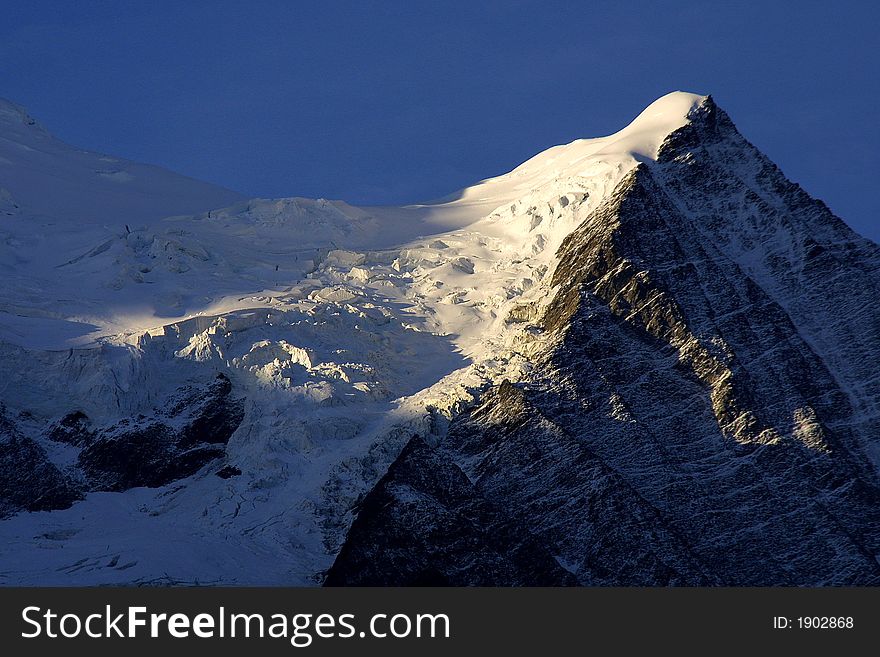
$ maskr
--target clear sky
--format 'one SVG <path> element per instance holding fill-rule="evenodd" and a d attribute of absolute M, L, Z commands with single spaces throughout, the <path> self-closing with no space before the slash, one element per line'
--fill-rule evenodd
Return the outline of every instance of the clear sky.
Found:
<path fill-rule="evenodd" d="M 57 136 L 78 146 L 157 164 L 255 196 L 299 196 L 337 198 L 360 204 L 401 203 L 437 198 L 484 177 L 502 173 L 550 145 L 616 132 L 656 97 L 675 89 L 712 94 L 745 134 L 789 175 L 864 234 L 880 241 L 880 221 L 875 204 L 880 155 L 880 36 L 880 3 L 872 1 L 630 2 L 551 1 L 465 2 L 357 2 L 227 1 L 74 2 L 5 1 L 0 9 L 0 95 L 24 105 Z"/>

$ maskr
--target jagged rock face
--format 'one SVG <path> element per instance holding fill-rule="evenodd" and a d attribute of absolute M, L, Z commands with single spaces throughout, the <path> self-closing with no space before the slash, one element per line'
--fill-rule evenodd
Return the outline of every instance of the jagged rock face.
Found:
<path fill-rule="evenodd" d="M 205 465 L 225 453 L 225 445 L 243 418 L 244 410 L 242 401 L 230 399 L 231 383 L 224 374 L 219 374 L 214 382 L 205 389 L 183 389 L 153 418 L 126 419 L 111 427 L 100 432 L 80 453 L 78 462 L 92 490 L 120 491 L 139 486 L 157 487 L 191 475 Z"/>
<path fill-rule="evenodd" d="M 686 126 L 671 134 L 660 150 L 654 175 L 666 194 L 689 220 L 676 228 L 680 235 L 705 242 L 708 257 L 726 262 L 738 277 L 759 288 L 764 298 L 774 301 L 788 332 L 793 329 L 834 381 L 815 381 L 814 388 L 847 398 L 829 400 L 828 407 L 844 414 L 839 418 L 826 417 L 826 421 L 844 423 L 880 470 L 880 379 L 877 375 L 876 356 L 880 350 L 880 316 L 875 307 L 880 294 L 880 246 L 857 235 L 820 201 L 812 198 L 800 186 L 787 180 L 778 168 L 740 135 L 730 118 L 709 99 Z M 783 365 L 786 353 L 773 354 L 772 361 Z M 761 310 L 743 311 L 749 318 L 759 315 Z"/>
<path fill-rule="evenodd" d="M 471 483 L 459 467 L 441 451 L 432 449 L 417 435 L 406 446 L 388 472 L 363 501 L 360 513 L 338 558 L 326 577 L 325 584 L 330 586 L 349 585 L 432 585 L 436 586 L 563 585 L 577 583 L 540 544 L 516 533 L 517 526 L 502 508 L 489 503 Z"/>
<path fill-rule="evenodd" d="M 21 511 L 38 511 L 67 508 L 82 497 L 76 485 L 50 461 L 42 447 L 33 439 L 22 434 L 11 420 L 6 417 L 4 409 L 0 406 L 0 519 Z"/>
<path fill-rule="evenodd" d="M 138 486 L 156 487 L 193 474 L 210 461 L 223 455 L 223 445 L 204 444 L 189 448 L 182 446 L 179 435 L 166 425 L 159 422 L 139 425 L 123 422 L 105 432 L 82 452 L 79 459 L 79 465 L 85 473 L 91 490 L 121 491 Z"/>
<path fill-rule="evenodd" d="M 52 425 L 47 432 L 47 436 L 51 441 L 77 446 L 82 446 L 89 443 L 94 438 L 94 433 L 91 427 L 91 423 L 87 415 L 81 411 L 77 410 L 67 414 L 60 420 Z"/>
<path fill-rule="evenodd" d="M 0 518 L 21 511 L 51 510 L 68 508 L 88 491 L 124 491 L 137 486 L 158 487 L 189 476 L 210 462 L 224 456 L 226 444 L 242 420 L 244 413 L 243 401 L 231 398 L 232 385 L 227 376 L 221 373 L 210 385 L 182 388 L 152 416 L 128 417 L 109 427 L 96 428 L 82 411 L 73 411 L 51 425 L 44 436 L 47 440 L 78 450 L 75 464 L 63 472 L 49 458 L 43 446 L 35 439 L 22 433 L 5 414 L 0 413 Z"/>
<path fill-rule="evenodd" d="M 877 475 L 880 315 L 873 306 L 880 284 L 878 251 L 796 186 L 739 135 L 728 118 L 709 100 L 694 112 L 689 124 L 668 136 L 655 163 L 638 165 L 562 244 L 553 278 L 555 294 L 542 319 L 545 347 L 530 378 L 487 393 L 477 408 L 456 418 L 433 458 L 460 469 L 479 501 L 504 509 L 504 524 L 515 538 L 507 551 L 527 542 L 554 556 L 581 584 L 867 585 L 880 583 L 880 483 Z M 434 524 L 403 521 L 404 498 L 386 495 L 383 506 L 364 505 L 332 572 L 351 572 L 356 554 L 406 529 L 408 551 L 391 562 L 378 558 L 371 571 L 372 583 L 393 583 L 394 573 L 437 558 Z M 488 531 L 482 518 L 467 517 L 467 532 Z M 463 561 L 484 559 L 474 551 L 458 556 Z M 446 533 L 461 532 L 465 522 L 452 522 Z M 531 582 L 549 584 L 533 571 Z"/>
<path fill-rule="evenodd" d="M 178 445 L 183 448 L 189 448 L 202 444 L 214 444 L 225 445 L 241 422 L 244 414 L 243 402 L 230 398 L 232 384 L 228 377 L 221 373 L 206 390 L 192 389 L 182 391 L 179 398 L 165 412 L 169 418 L 182 423 Z"/>

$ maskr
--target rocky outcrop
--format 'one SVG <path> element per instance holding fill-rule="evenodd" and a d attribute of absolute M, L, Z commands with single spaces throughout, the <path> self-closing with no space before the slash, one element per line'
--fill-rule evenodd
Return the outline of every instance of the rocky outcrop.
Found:
<path fill-rule="evenodd" d="M 207 389 L 192 388 L 181 389 L 153 418 L 126 419 L 111 427 L 100 431 L 79 455 L 78 464 L 84 473 L 91 490 L 121 491 L 138 486 L 156 487 L 193 475 L 202 467 L 225 453 L 225 445 L 243 418 L 243 402 L 230 398 L 231 382 L 224 374 L 220 374 Z"/>
<path fill-rule="evenodd" d="M 22 434 L 11 419 L 6 416 L 4 408 L 0 407 L 0 519 L 21 511 L 39 511 L 68 508 L 77 500 L 81 498 L 81 493 L 75 484 L 56 467 L 48 458 L 44 450 L 35 440 Z"/>
<path fill-rule="evenodd" d="M 208 386 L 191 386 L 180 389 L 150 416 L 143 415 L 123 419 L 109 427 L 96 427 L 82 411 L 73 411 L 49 426 L 42 438 L 75 451 L 75 464 L 62 471 L 50 458 L 38 439 L 24 434 L 0 407 L 0 518 L 22 511 L 52 510 L 68 508 L 88 491 L 122 491 L 139 486 L 158 487 L 192 475 L 210 462 L 224 456 L 226 444 L 241 422 L 244 414 L 243 402 L 231 396 L 232 384 L 226 375 L 220 374 Z M 224 477 L 241 474 L 236 468 L 220 470 Z"/>
<path fill-rule="evenodd" d="M 94 431 L 91 425 L 91 421 L 84 412 L 78 410 L 67 414 L 57 422 L 52 425 L 47 432 L 47 438 L 55 442 L 81 447 L 86 445 L 94 439 Z"/>
<path fill-rule="evenodd" d="M 388 472 L 364 500 L 344 546 L 325 580 L 327 586 L 354 585 L 427 586 L 570 585 L 577 582 L 539 542 L 517 533 L 518 528 L 500 507 L 489 503 L 471 483 L 459 467 L 440 451 L 432 449 L 417 435 L 410 440 Z"/>
<path fill-rule="evenodd" d="M 100 434 L 80 455 L 78 464 L 85 474 L 91 490 L 120 491 L 139 486 L 156 487 L 192 475 L 208 462 L 223 455 L 223 445 L 204 444 L 189 448 L 181 444 L 180 435 L 167 425 L 160 422 L 134 423 L 124 421 Z"/>

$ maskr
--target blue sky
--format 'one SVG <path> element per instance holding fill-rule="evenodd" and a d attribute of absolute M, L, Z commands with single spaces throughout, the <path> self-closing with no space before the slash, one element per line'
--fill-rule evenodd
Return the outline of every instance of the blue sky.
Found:
<path fill-rule="evenodd" d="M 78 146 L 161 165 L 256 196 L 338 197 L 356 203 L 403 203 L 439 197 L 484 177 L 499 174 L 553 144 L 615 132 L 658 96 L 675 89 L 712 94 L 745 134 L 789 175 L 864 234 L 880 241 L 880 224 L 874 203 L 880 146 L 877 111 L 880 101 L 880 2 L 554 2 L 550 1 L 470 2 L 45 2 L 4 3 L 0 25 L 0 95 L 23 104 L 58 136 Z"/>

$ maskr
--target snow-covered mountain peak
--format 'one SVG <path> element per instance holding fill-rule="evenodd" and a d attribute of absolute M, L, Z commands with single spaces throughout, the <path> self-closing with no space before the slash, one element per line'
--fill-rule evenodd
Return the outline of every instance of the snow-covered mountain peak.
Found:
<path fill-rule="evenodd" d="M 561 165 L 571 161 L 576 164 L 578 158 L 593 156 L 630 156 L 638 160 L 655 160 L 660 146 L 668 135 L 684 125 L 693 111 L 702 105 L 709 97 L 681 91 L 675 91 L 660 97 L 645 108 L 634 120 L 621 130 L 609 136 L 577 140 L 561 148 L 567 157 L 560 158 L 555 152 L 552 157 Z M 517 169 L 527 169 L 542 153 Z"/>
<path fill-rule="evenodd" d="M 384 264 L 353 264 L 356 287 L 379 276 L 411 276 L 408 267 L 424 278 L 426 315 L 443 318 L 432 330 L 479 337 L 481 322 L 461 312 L 462 288 L 490 322 L 502 322 L 508 310 L 493 307 L 509 296 L 479 276 L 501 270 L 511 279 L 504 286 L 533 285 L 537 279 L 532 269 L 547 273 L 554 265 L 553 255 L 561 242 L 642 160 L 653 158 L 666 136 L 686 123 L 689 115 L 706 97 L 675 91 L 650 104 L 630 125 L 607 137 L 582 139 L 544 151 L 507 174 L 472 185 L 449 200 L 404 207 L 357 208 L 338 201 L 298 199 L 241 199 L 236 194 L 153 167 L 76 149 L 40 130 L 22 107 L 5 101 L 0 108 L 0 176 L 0 211 L 13 218 L 0 225 L 0 270 L 7 272 L 7 289 L 0 297 L 0 335 L 21 343 L 21 334 L 37 335 L 14 321 L 15 331 L 3 330 L 6 312 L 33 319 L 48 313 L 53 320 L 76 321 L 76 335 L 104 336 L 155 328 L 169 321 L 208 312 L 227 312 L 253 303 L 238 298 L 295 285 L 308 274 L 318 281 L 323 270 L 314 272 L 331 250 L 400 252 Z M 455 322 L 434 307 L 455 306 Z M 68 339 L 47 339 L 42 346 L 69 346 Z M 38 279 L 42 290 L 54 290 L 57 300 L 32 289 Z M 444 243 L 452 248 L 423 250 L 424 244 Z M 383 271 L 398 259 L 397 268 Z"/>
<path fill-rule="evenodd" d="M 549 148 L 529 159 L 508 173 L 485 180 L 460 192 L 454 203 L 465 204 L 495 202 L 499 205 L 522 197 L 532 191 L 562 182 L 562 187 L 572 187 L 571 180 L 589 180 L 586 190 L 595 197 L 598 191 L 604 196 L 630 171 L 640 162 L 655 160 L 661 145 L 668 135 L 685 125 L 694 110 L 702 106 L 709 97 L 675 90 L 652 102 L 628 125 L 616 133 L 603 137 L 578 139 L 569 143 Z"/>
<path fill-rule="evenodd" d="M 646 107 L 629 125 L 617 134 L 651 132 L 663 138 L 684 123 L 691 112 L 705 102 L 709 96 L 680 91 L 673 91 L 659 98 Z"/>
<path fill-rule="evenodd" d="M 880 253 L 792 183 L 743 137 L 708 97 L 676 92 L 658 99 L 616 134 L 551 148 L 504 175 L 483 181 L 445 200 L 403 207 L 360 207 L 322 199 L 245 199 L 169 172 L 78 149 L 30 130 L 26 112 L 10 103 L 0 109 L 0 400 L 0 584 L 316 583 L 333 563 L 327 582 L 440 583 L 617 584 L 876 584 L 880 579 L 880 487 L 869 462 L 880 463 L 880 383 L 876 370 Z M 389 545 L 386 536 L 414 536 L 413 546 Z M 436 543 L 452 526 L 455 545 Z"/>

